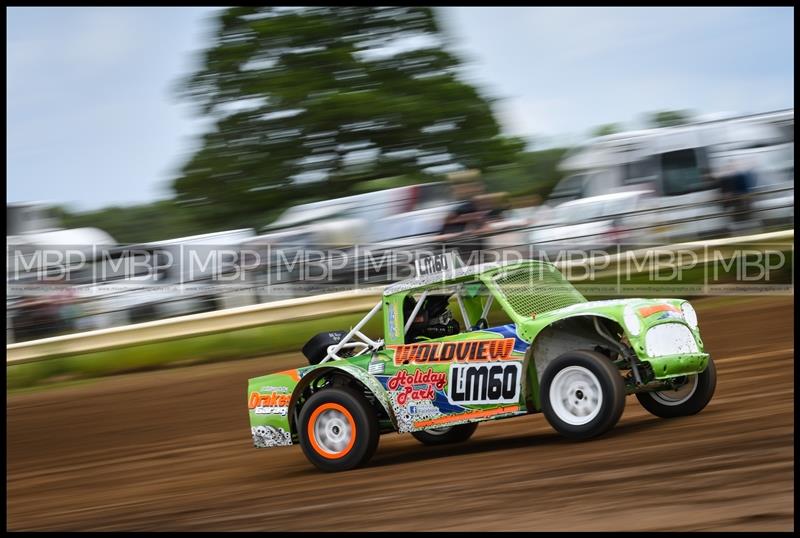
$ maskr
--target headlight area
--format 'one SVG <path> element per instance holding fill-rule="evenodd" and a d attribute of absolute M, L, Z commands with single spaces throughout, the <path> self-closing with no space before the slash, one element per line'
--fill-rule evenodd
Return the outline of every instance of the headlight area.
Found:
<path fill-rule="evenodd" d="M 683 302 L 681 305 L 681 309 L 684 319 L 689 326 L 693 329 L 697 329 L 698 325 L 698 320 L 697 315 L 692 305 L 688 302 Z"/>
<path fill-rule="evenodd" d="M 651 327 L 647 332 L 645 338 L 645 347 L 647 355 L 651 357 L 659 357 L 666 356 L 698 353 L 699 349 L 691 330 L 685 325 L 681 323 L 664 323 Z"/>

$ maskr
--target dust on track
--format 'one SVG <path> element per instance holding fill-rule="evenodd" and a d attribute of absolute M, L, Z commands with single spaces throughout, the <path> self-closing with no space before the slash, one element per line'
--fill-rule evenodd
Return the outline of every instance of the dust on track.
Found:
<path fill-rule="evenodd" d="M 482 424 L 471 441 L 448 447 L 424 447 L 407 435 L 383 435 L 378 451 L 368 467 L 344 473 L 322 474 L 309 465 L 298 447 L 258 450 L 252 447 L 246 405 L 247 378 L 304 364 L 296 354 L 118 376 L 84 385 L 9 395 L 7 405 L 7 509 L 9 530 L 724 530 L 793 530 L 794 366 L 792 296 L 731 303 L 696 303 L 706 348 L 716 359 L 719 377 L 716 397 L 700 415 L 667 421 L 648 415 L 631 396 L 619 425 L 605 437 L 577 444 L 558 437 L 541 414 Z"/>

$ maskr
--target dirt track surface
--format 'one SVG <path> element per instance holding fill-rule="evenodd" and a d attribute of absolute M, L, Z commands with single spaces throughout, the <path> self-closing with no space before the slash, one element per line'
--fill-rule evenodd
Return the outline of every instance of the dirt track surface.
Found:
<path fill-rule="evenodd" d="M 541 414 L 482 424 L 470 442 L 449 447 L 423 447 L 407 434 L 382 436 L 377 454 L 368 467 L 344 473 L 322 474 L 309 465 L 298 447 L 255 450 L 251 443 L 245 394 L 248 377 L 303 364 L 298 355 L 247 360 L 114 377 L 83 385 L 12 395 L 8 398 L 7 525 L 9 530 L 689 530 L 794 530 L 793 305 L 790 297 L 731 303 L 697 303 L 705 345 L 716 361 L 719 376 L 716 396 L 702 414 L 667 421 L 648 415 L 631 395 L 621 421 L 608 436 L 578 444 L 558 437 Z"/>

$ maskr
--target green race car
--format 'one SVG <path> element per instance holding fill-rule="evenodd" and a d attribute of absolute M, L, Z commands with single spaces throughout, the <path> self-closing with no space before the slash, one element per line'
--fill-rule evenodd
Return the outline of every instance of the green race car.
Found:
<path fill-rule="evenodd" d="M 248 400 L 251 431 L 256 448 L 300 444 L 307 458 L 322 471 L 349 470 L 368 461 L 375 452 L 380 434 L 407 431 L 424 444 L 441 444 L 465 441 L 475 432 L 478 422 L 541 412 L 556 431 L 571 439 L 588 439 L 602 434 L 616 425 L 624 410 L 626 394 L 634 394 L 649 413 L 666 418 L 696 414 L 708 404 L 715 390 L 716 374 L 712 359 L 704 351 L 695 311 L 687 301 L 678 299 L 625 299 L 588 302 L 552 264 L 536 261 L 454 267 L 452 258 L 445 255 L 418 261 L 418 277 L 387 286 L 380 301 L 352 330 L 318 333 L 302 348 L 311 365 L 249 379 Z M 360 331 L 377 312 L 383 312 L 384 339 L 373 340 Z M 486 319 L 501 309 L 509 323 L 492 326 Z"/>

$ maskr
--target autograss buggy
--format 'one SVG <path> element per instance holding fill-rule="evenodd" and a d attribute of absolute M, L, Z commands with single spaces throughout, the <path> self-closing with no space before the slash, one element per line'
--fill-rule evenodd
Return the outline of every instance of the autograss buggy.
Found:
<path fill-rule="evenodd" d="M 551 264 L 533 261 L 452 268 L 452 259 L 438 262 L 445 270 L 421 275 L 385 288 L 381 301 L 351 330 L 317 334 L 302 348 L 311 365 L 249 379 L 248 398 L 251 431 L 256 448 L 299 444 L 309 460 L 324 471 L 348 470 L 367 462 L 375 452 L 381 433 L 409 432 L 420 442 L 433 445 L 465 441 L 475 432 L 478 422 L 542 412 L 553 428 L 565 437 L 580 440 L 596 437 L 611 429 L 622 416 L 626 395 L 633 393 L 648 412 L 664 418 L 692 415 L 702 410 L 712 398 L 716 383 L 715 366 L 703 347 L 696 314 L 689 302 L 678 299 L 629 299 L 588 302 Z M 366 322 L 382 311 L 384 339 L 373 340 L 361 332 Z M 487 321 L 492 306 L 499 306 L 511 322 L 493 326 Z"/>

